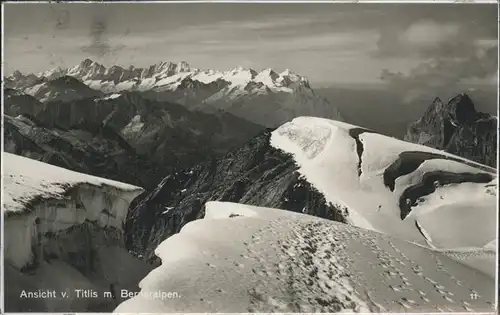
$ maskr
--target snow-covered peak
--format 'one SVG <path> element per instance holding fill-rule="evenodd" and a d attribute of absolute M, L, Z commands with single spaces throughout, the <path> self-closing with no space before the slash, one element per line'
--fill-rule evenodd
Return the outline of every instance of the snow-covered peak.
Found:
<path fill-rule="evenodd" d="M 250 68 L 247 68 L 242 66 L 237 66 L 237 67 L 230 69 L 232 70 L 223 71 L 221 72 L 228 73 L 233 73 L 248 72 L 253 73 L 251 74 L 256 75 L 257 73 L 254 69 Z M 214 71 L 212 70 L 203 70 L 206 71 Z M 220 72 L 220 70 L 215 70 L 218 72 Z"/>
<path fill-rule="evenodd" d="M 36 74 L 36 76 L 42 78 L 46 78 L 50 80 L 64 75 L 66 71 L 66 69 L 64 69 L 58 66 L 58 67 Z"/>
<path fill-rule="evenodd" d="M 39 90 L 42 83 L 65 76 L 71 76 L 76 78 L 92 89 L 109 94 L 127 91 L 151 91 L 166 94 L 161 96 L 187 106 L 202 106 L 209 104 L 219 107 L 230 106 L 236 101 L 246 103 L 250 106 L 252 102 L 266 102 L 265 97 L 280 93 L 279 103 L 286 107 L 286 111 L 276 110 L 274 116 L 279 116 L 286 112 L 286 117 L 269 117 L 265 123 L 274 126 L 293 117 L 315 113 L 324 117 L 339 118 L 338 110 L 322 98 L 316 95 L 310 86 L 307 79 L 287 69 L 281 72 L 268 68 L 258 72 L 251 68 L 239 67 L 227 70 L 195 68 L 183 61 L 175 63 L 167 61 L 157 63 L 145 68 L 137 68 L 132 66 L 118 65 L 107 67 L 89 59 L 85 59 L 76 66 L 66 69 L 53 69 L 43 73 L 41 78 L 36 77 L 10 80 L 9 87 L 21 89 L 32 96 Z M 263 122 L 255 121 L 260 124 Z"/>
<path fill-rule="evenodd" d="M 255 82 L 260 82 L 269 87 L 275 87 L 276 85 L 276 81 L 279 77 L 279 75 L 273 70 L 269 68 L 264 70 L 258 73 L 258 74 L 255 78 Z"/>
<path fill-rule="evenodd" d="M 307 79 L 293 72 L 289 69 L 286 69 L 286 70 L 279 74 L 278 82 L 282 82 L 283 84 L 288 85 L 293 83 L 297 83 L 303 81 L 307 81 Z"/>
<path fill-rule="evenodd" d="M 26 75 L 17 70 L 10 75 L 5 78 L 5 88 L 23 89 L 26 87 L 31 86 L 35 84 L 40 81 L 39 77 L 33 74 L 28 74 Z"/>
<path fill-rule="evenodd" d="M 137 68 L 133 66 L 125 67 L 115 65 L 107 67 L 90 59 L 86 59 L 76 65 L 66 69 L 58 67 L 37 74 L 36 78 L 45 78 L 51 80 L 67 75 L 75 77 L 82 81 L 91 87 L 106 92 L 116 92 L 133 89 L 144 90 L 159 88 L 163 90 L 176 90 L 182 80 L 187 79 L 198 81 L 204 84 L 209 84 L 221 80 L 228 82 L 232 89 L 238 87 L 242 90 L 253 91 L 248 89 L 248 85 L 261 90 L 262 85 L 272 91 L 289 92 L 299 87 L 295 83 L 308 82 L 305 78 L 294 73 L 289 69 L 279 73 L 270 68 L 258 72 L 253 69 L 239 66 L 230 70 L 202 69 L 192 67 L 185 61 L 178 62 L 162 61 L 145 68 Z M 20 80 L 27 77 L 17 71 L 11 76 L 13 80 Z"/>
<path fill-rule="evenodd" d="M 272 134 L 271 145 L 293 155 L 296 162 L 300 167 L 299 172 L 317 189 L 324 194 L 327 202 L 349 208 L 349 222 L 354 225 L 388 234 L 411 241 L 424 240 L 437 248 L 482 247 L 493 239 L 496 232 L 495 224 L 489 221 L 495 216 L 496 206 L 496 197 L 487 191 L 496 177 L 495 169 L 445 152 L 378 134 L 372 131 L 338 121 L 313 117 L 298 117 L 276 129 Z M 481 233 L 462 235 L 462 229 L 473 229 L 473 226 L 483 226 Z M 425 178 L 433 176 L 435 183 L 431 182 Z"/>
<path fill-rule="evenodd" d="M 76 69 L 80 69 L 84 70 L 97 67 L 97 68 L 102 67 L 103 67 L 102 65 L 92 60 L 87 58 L 82 61 L 77 65 L 76 65 L 72 68 Z"/>
<path fill-rule="evenodd" d="M 151 66 L 147 70 L 143 71 L 142 76 L 145 77 L 162 77 L 162 78 L 185 72 L 189 72 L 192 70 L 189 64 L 183 61 L 178 63 L 174 63 L 169 61 L 163 61 Z"/>
<path fill-rule="evenodd" d="M 7 79 L 11 81 L 18 82 L 33 82 L 39 79 L 39 77 L 33 74 L 28 74 L 26 75 L 19 71 L 20 70 L 15 70 L 11 75 L 7 76 Z"/>
<path fill-rule="evenodd" d="M 269 68 L 263 70 L 258 74 L 264 76 L 268 76 L 272 78 L 273 80 L 279 77 L 279 76 L 273 69 Z"/>
<path fill-rule="evenodd" d="M 183 61 L 177 63 L 169 61 L 162 61 L 154 65 L 154 69 L 159 73 L 172 70 L 176 72 L 177 73 L 184 72 L 188 72 L 193 70 L 189 64 L 187 62 Z"/>
<path fill-rule="evenodd" d="M 282 72 L 281 71 L 280 76 L 289 76 L 293 74 L 295 74 L 288 68 L 286 69 Z"/>
<path fill-rule="evenodd" d="M 154 65 L 154 69 L 159 72 L 164 71 L 172 68 L 176 66 L 171 62 L 167 62 L 163 61 Z"/>
<path fill-rule="evenodd" d="M 98 63 L 88 58 L 85 59 L 78 65 L 82 67 L 82 68 L 86 68 L 91 66 L 95 64 L 96 64 Z"/>
<path fill-rule="evenodd" d="M 221 78 L 222 79 L 226 81 L 231 83 L 233 86 L 240 85 L 245 85 L 252 81 L 255 78 L 256 74 L 255 70 L 251 69 L 246 69 L 242 67 L 238 67 L 238 68 L 233 69 L 224 73 L 223 74 Z"/>
<path fill-rule="evenodd" d="M 82 80 L 89 79 L 96 76 L 102 75 L 106 72 L 106 68 L 102 65 L 90 59 L 85 59 L 79 64 L 71 68 L 66 71 L 66 75 L 74 76 Z"/>

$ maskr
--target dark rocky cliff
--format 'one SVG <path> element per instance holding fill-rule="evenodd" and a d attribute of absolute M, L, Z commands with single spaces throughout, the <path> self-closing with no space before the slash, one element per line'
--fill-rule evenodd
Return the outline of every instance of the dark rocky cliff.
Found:
<path fill-rule="evenodd" d="M 437 97 L 424 114 L 422 118 L 410 125 L 405 136 L 405 140 L 411 142 L 426 145 L 438 149 L 493 167 L 497 167 L 497 117 L 488 114 L 477 112 L 473 102 L 467 94 L 463 93 L 456 96 L 447 103 L 443 102 Z"/>

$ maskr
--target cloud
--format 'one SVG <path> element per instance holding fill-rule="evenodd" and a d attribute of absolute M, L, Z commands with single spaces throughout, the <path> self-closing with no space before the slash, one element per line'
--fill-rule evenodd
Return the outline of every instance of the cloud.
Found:
<path fill-rule="evenodd" d="M 406 101 L 411 101 L 416 98 L 423 97 L 432 97 L 441 90 L 450 88 L 457 88 L 458 84 L 477 79 L 488 81 L 496 73 L 497 65 L 497 42 L 494 35 L 490 39 L 484 33 L 480 33 L 472 27 L 449 22 L 443 23 L 431 20 L 419 20 L 402 29 L 381 33 L 377 45 L 376 58 L 392 58 L 400 56 L 412 57 L 420 62 L 415 66 L 405 73 L 392 71 L 388 69 L 382 70 L 380 78 L 391 85 L 396 89 L 407 93 Z"/>
<path fill-rule="evenodd" d="M 440 90 L 451 87 L 455 87 L 467 80 L 482 79 L 489 82 L 497 72 L 497 47 L 477 47 L 476 53 L 464 58 L 451 58 L 441 57 L 429 60 L 421 63 L 412 69 L 406 74 L 399 72 L 392 72 L 386 69 L 382 71 L 381 76 L 382 80 L 392 85 L 395 89 L 407 92 L 406 101 L 409 102 L 422 96 L 427 97 L 434 97 Z"/>
<path fill-rule="evenodd" d="M 196 28 L 200 28 L 223 29 L 231 28 L 238 31 L 271 31 L 277 28 L 288 28 L 303 27 L 315 24 L 315 20 L 309 16 L 300 17 L 294 16 L 295 17 L 277 16 L 267 16 L 267 17 L 259 19 L 244 21 L 234 21 L 230 20 L 202 26 L 196 26 Z"/>
<path fill-rule="evenodd" d="M 449 57 L 462 57 L 467 56 L 474 52 L 475 48 L 470 43 L 478 35 L 474 31 L 469 29 L 464 25 L 457 22 L 451 22 L 441 23 L 436 21 L 424 19 L 425 20 L 419 20 L 411 24 L 406 28 L 398 28 L 382 29 L 380 33 L 374 57 L 380 58 L 405 57 L 425 58 L 445 55 Z"/>
<path fill-rule="evenodd" d="M 459 29 L 460 29 L 459 25 L 451 23 L 441 24 L 431 20 L 425 20 L 412 24 L 403 34 L 403 40 L 406 40 L 412 46 L 426 48 L 435 47 L 453 40 L 459 37 L 460 34 Z"/>

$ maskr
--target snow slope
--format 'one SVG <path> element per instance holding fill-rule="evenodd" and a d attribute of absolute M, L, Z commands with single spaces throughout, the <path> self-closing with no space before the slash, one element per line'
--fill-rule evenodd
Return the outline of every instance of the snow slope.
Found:
<path fill-rule="evenodd" d="M 167 239 L 157 248 L 156 253 L 163 263 L 140 282 L 141 294 L 117 306 L 116 313 L 225 312 L 380 312 L 493 311 L 495 288 L 493 279 L 439 252 L 382 234 L 349 225 L 286 211 L 220 202 L 208 202 L 206 206 L 206 218 L 189 223 L 177 234 Z M 151 298 L 155 295 L 163 294 L 163 298 Z M 478 299 L 471 299 L 471 294 L 477 294 Z"/>
<path fill-rule="evenodd" d="M 333 204 L 348 207 L 350 224 L 440 249 L 481 248 L 496 238 L 496 170 L 435 149 L 398 140 L 338 121 L 309 117 L 299 117 L 275 130 L 271 138 L 271 145 L 293 155 L 300 168 L 299 172 Z"/>

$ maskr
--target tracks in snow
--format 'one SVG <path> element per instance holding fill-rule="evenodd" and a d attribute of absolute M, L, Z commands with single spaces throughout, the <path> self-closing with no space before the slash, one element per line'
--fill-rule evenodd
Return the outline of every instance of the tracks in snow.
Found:
<path fill-rule="evenodd" d="M 340 224 L 325 223 L 318 220 L 304 222 L 279 219 L 270 223 L 268 227 L 261 230 L 252 237 L 252 242 L 246 243 L 246 257 L 254 261 L 252 271 L 258 280 L 250 292 L 251 302 L 250 312 L 373 312 L 396 311 L 401 312 L 426 311 L 491 311 L 491 300 L 494 294 L 493 285 L 477 287 L 478 282 L 472 277 L 462 275 L 469 274 L 476 275 L 471 270 L 439 253 L 379 234 Z M 476 300 L 471 300 L 471 293 L 482 297 Z M 262 250 L 267 247 L 270 251 Z"/>

